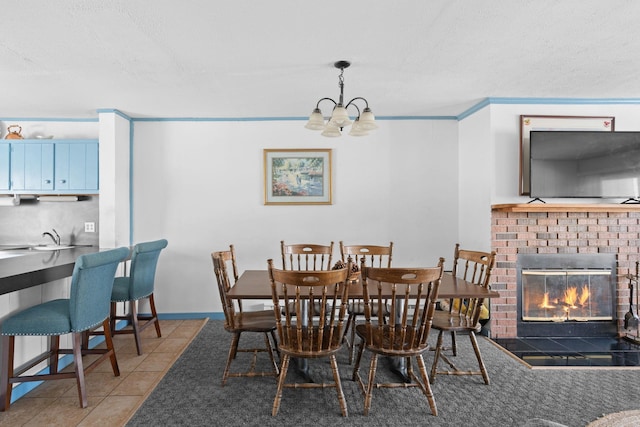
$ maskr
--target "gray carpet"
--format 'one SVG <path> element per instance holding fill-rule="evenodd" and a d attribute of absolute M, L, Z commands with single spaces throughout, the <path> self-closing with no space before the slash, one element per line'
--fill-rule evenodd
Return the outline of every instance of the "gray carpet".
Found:
<path fill-rule="evenodd" d="M 432 386 L 439 412 L 437 417 L 431 416 L 426 399 L 418 389 L 374 389 L 371 411 L 366 418 L 363 414 L 363 398 L 357 385 L 351 381 L 351 368 L 345 348 L 339 355 L 338 361 L 349 412 L 349 418 L 341 417 L 335 389 L 285 389 L 278 417 L 271 417 L 271 410 L 275 389 L 275 378 L 230 378 L 224 388 L 220 384 L 231 335 L 223 330 L 222 321 L 210 320 L 127 424 L 133 426 L 172 425 L 207 426 L 223 425 L 238 426 L 443 426 L 461 426 L 582 427 L 606 414 L 640 408 L 640 370 L 626 369 L 601 369 L 531 370 L 514 359 L 486 339 L 480 338 L 479 342 L 491 379 L 491 385 L 484 385 L 481 377 L 440 376 Z M 313 377 L 331 380 L 328 360 L 320 359 L 309 362 Z M 461 366 L 474 361 L 468 339 L 460 336 L 459 344 L 464 354 L 458 356 Z M 385 362 L 378 365 L 378 374 L 389 375 Z M 247 366 L 248 360 L 239 357 L 237 364 Z M 424 358 L 429 367 L 432 360 L 431 352 Z M 242 338 L 241 345 L 252 340 L 251 335 Z"/>

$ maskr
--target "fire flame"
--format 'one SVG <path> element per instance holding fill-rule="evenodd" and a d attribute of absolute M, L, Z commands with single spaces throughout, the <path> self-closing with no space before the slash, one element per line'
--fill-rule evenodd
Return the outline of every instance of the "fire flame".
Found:
<path fill-rule="evenodd" d="M 558 300 L 557 303 L 566 307 L 574 308 L 581 307 L 585 306 L 590 296 L 589 290 L 586 284 L 581 287 L 580 294 L 578 291 L 578 287 L 574 286 L 567 289 L 564 293 L 563 298 Z M 550 303 L 548 293 L 545 293 L 542 301 L 539 305 L 540 308 L 555 308 L 556 306 Z"/>

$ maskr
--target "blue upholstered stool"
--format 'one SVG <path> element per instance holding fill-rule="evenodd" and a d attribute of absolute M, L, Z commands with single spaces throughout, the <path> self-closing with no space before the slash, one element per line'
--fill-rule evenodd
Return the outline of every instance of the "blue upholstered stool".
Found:
<path fill-rule="evenodd" d="M 114 375 L 120 376 L 109 327 L 110 303 L 114 277 L 119 263 L 125 260 L 130 252 L 127 247 L 79 256 L 76 261 L 72 275 L 69 299 L 56 299 L 23 310 L 5 319 L 1 326 L 2 348 L 0 375 L 0 410 L 4 411 L 9 409 L 13 383 L 70 378 L 76 378 L 81 407 L 87 407 L 87 397 L 84 376 L 106 358 L 110 358 Z M 14 373 L 14 349 L 16 336 L 49 336 L 49 350 Z M 81 347 L 84 332 L 102 325 L 105 330 L 106 349 L 90 349 Z M 73 354 L 75 366 L 74 372 L 58 372 L 58 359 L 60 354 Z M 48 359 L 50 373 L 37 375 L 21 376 L 25 371 Z M 73 349 L 59 349 L 60 335 L 72 334 Z M 86 354 L 100 354 L 100 357 L 84 368 L 82 356 Z"/>
<path fill-rule="evenodd" d="M 140 243 L 134 246 L 132 254 L 130 272 L 128 277 L 119 277 L 115 278 L 111 299 L 111 328 L 112 334 L 134 334 L 138 355 L 142 355 L 142 347 L 140 333 L 150 325 L 155 324 L 157 337 L 162 337 L 153 295 L 156 269 L 160 253 L 168 244 L 167 240 L 162 239 L 155 241 Z M 137 301 L 148 297 L 151 311 L 151 315 L 140 315 L 136 307 Z M 129 313 L 121 316 L 116 315 L 116 306 L 118 302 L 129 302 Z M 128 329 L 115 330 L 115 322 L 121 318 L 131 322 L 132 328 Z"/>

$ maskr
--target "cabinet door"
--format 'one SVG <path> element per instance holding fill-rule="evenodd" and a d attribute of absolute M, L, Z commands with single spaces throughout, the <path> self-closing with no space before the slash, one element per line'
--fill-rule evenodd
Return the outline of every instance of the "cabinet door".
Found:
<path fill-rule="evenodd" d="M 0 143 L 0 191 L 9 190 L 10 186 L 10 144 L 6 143 Z"/>
<path fill-rule="evenodd" d="M 95 192 L 98 188 L 98 146 L 97 142 L 76 142 L 70 143 L 58 142 L 55 146 L 55 189 L 72 191 L 85 192 L 90 191 Z"/>
<path fill-rule="evenodd" d="M 37 143 L 31 144 L 21 143 L 11 144 L 11 190 L 24 191 L 54 190 L 54 147 L 53 143 Z"/>

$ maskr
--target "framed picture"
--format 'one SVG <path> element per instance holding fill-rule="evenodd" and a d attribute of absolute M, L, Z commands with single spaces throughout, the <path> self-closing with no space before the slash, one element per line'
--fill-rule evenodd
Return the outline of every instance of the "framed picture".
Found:
<path fill-rule="evenodd" d="M 332 204 L 332 149 L 264 149 L 264 167 L 265 205 L 295 205 Z"/>
<path fill-rule="evenodd" d="M 615 117 L 593 116 L 553 116 L 531 115 L 520 115 L 520 184 L 519 195 L 530 195 L 529 170 L 530 147 L 529 142 L 530 132 L 534 130 L 539 131 L 560 131 L 564 130 L 571 131 L 583 130 L 596 131 L 614 131 Z"/>

